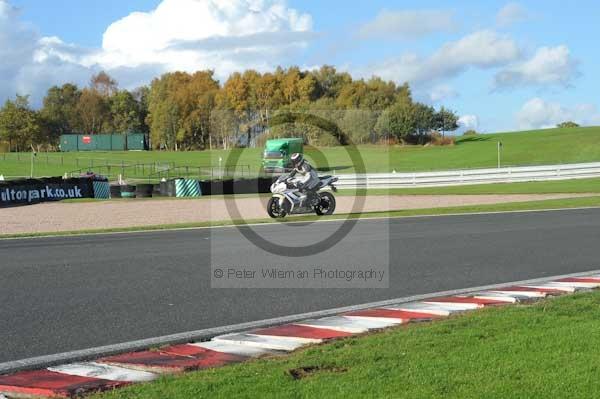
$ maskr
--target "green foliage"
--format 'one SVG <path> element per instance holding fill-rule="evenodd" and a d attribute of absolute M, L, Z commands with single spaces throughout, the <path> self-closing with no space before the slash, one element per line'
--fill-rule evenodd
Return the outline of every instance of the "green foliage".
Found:
<path fill-rule="evenodd" d="M 392 106 L 384 111 L 379 118 L 376 124 L 375 129 L 380 136 L 393 136 L 399 139 L 399 140 L 415 132 L 417 128 L 417 120 L 415 112 L 415 108 L 412 102 L 404 101 L 396 103 Z"/>
<path fill-rule="evenodd" d="M 29 107 L 29 103 L 28 96 L 17 95 L 14 101 L 7 100 L 4 105 L 0 110 L 0 139 L 9 143 L 9 148 L 18 151 L 23 151 L 33 144 L 33 140 L 40 138 L 43 133 L 43 127 L 40 121 L 40 115 Z"/>
<path fill-rule="evenodd" d="M 122 133 L 139 132 L 142 130 L 143 121 L 139 104 L 134 97 L 134 95 L 128 91 L 124 90 L 115 93 L 109 100 L 109 105 L 112 118 L 112 124 L 114 131 Z"/>
<path fill-rule="evenodd" d="M 53 139 L 63 134 L 67 134 L 77 132 L 81 124 L 80 116 L 77 111 L 77 106 L 81 96 L 81 92 L 77 86 L 73 84 L 68 83 L 61 86 L 54 86 L 49 89 L 46 96 L 43 101 L 43 106 L 40 112 L 43 117 L 52 131 Z"/>
<path fill-rule="evenodd" d="M 260 73 L 254 70 L 233 73 L 222 85 L 214 79 L 213 71 L 179 72 L 168 73 L 154 79 L 150 85 L 133 91 L 119 90 L 117 82 L 104 71 L 92 76 L 89 87 L 80 89 L 72 84 L 50 87 L 37 119 L 37 128 L 25 130 L 27 137 L 15 142 L 19 134 L 6 131 L 4 135 L 22 148 L 24 140 L 33 144 L 56 145 L 58 135 L 70 133 L 101 134 L 106 133 L 148 132 L 154 149 L 196 150 L 242 146 L 254 147 L 266 137 L 291 136 L 305 137 L 307 144 L 329 146 L 344 143 L 379 143 L 382 138 L 423 144 L 428 141 L 432 130 L 449 131 L 457 128 L 457 115 L 443 108 L 438 111 L 429 106 L 413 101 L 408 84 L 399 85 L 377 77 L 355 80 L 347 73 L 338 71 L 332 66 L 324 66 L 317 70 L 302 70 L 298 67 L 278 68 L 274 72 Z M 309 119 L 297 118 L 292 122 L 275 126 L 270 122 L 281 112 L 310 114 L 336 125 L 335 129 L 311 124 Z"/>
<path fill-rule="evenodd" d="M 478 134 L 479 134 L 476 130 L 472 129 L 468 129 L 470 130 L 466 130 L 463 134 L 463 136 L 474 136 Z"/>
<path fill-rule="evenodd" d="M 458 123 L 458 116 L 453 112 L 443 107 L 442 106 L 435 116 L 435 120 L 434 129 L 444 132 L 457 130 L 459 126 Z"/>
<path fill-rule="evenodd" d="M 579 124 L 576 123 L 571 121 L 567 121 L 565 122 L 559 123 L 557 126 L 557 128 L 574 128 L 579 127 Z"/>

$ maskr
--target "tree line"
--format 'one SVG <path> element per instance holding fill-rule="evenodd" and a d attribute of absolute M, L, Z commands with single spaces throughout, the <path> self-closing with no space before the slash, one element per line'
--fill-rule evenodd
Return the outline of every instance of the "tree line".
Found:
<path fill-rule="evenodd" d="M 424 144 L 437 134 L 458 129 L 457 114 L 443 107 L 437 110 L 430 106 L 413 100 L 409 84 L 398 85 L 375 76 L 370 79 L 353 79 L 350 74 L 338 71 L 329 65 L 315 70 L 303 71 L 297 67 L 279 68 L 272 72 L 261 73 L 251 70 L 233 73 L 222 85 L 214 76 L 214 71 L 199 71 L 194 73 L 178 72 L 167 73 L 153 80 L 150 84 L 131 91 L 119 89 L 117 82 L 104 71 L 92 76 L 88 87 L 81 88 L 71 83 L 51 87 L 44 98 L 42 107 L 37 111 L 30 107 L 28 96 L 18 95 L 13 99 L 7 100 L 0 110 L 0 140 L 6 141 L 13 152 L 37 148 L 55 149 L 60 135 L 72 133 L 92 134 L 140 132 L 149 134 L 152 147 L 156 149 L 182 150 L 222 148 L 259 145 L 268 138 L 290 136 L 303 137 L 309 145 L 337 145 L 337 139 L 317 126 L 298 124 L 272 124 L 275 116 L 287 113 L 307 113 L 320 116 L 334 123 L 356 144 L 402 142 Z"/>

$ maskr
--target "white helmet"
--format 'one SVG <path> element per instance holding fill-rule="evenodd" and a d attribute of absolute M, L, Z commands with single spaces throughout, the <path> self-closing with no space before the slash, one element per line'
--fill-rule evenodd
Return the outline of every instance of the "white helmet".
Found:
<path fill-rule="evenodd" d="M 296 166 L 300 165 L 303 161 L 304 159 L 302 154 L 300 153 L 295 153 L 291 155 L 291 158 L 290 158 L 293 165 Z"/>

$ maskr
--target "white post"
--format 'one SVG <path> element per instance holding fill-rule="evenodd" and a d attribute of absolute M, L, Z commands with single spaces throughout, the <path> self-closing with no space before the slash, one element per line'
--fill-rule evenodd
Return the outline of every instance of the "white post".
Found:
<path fill-rule="evenodd" d="M 498 141 L 497 146 L 497 167 L 500 168 L 501 166 L 501 154 L 500 156 L 501 148 L 501 142 Z"/>
<path fill-rule="evenodd" d="M 35 154 L 32 150 L 31 157 L 31 163 L 30 174 L 30 178 L 33 178 L 34 168 L 34 154 Z"/>

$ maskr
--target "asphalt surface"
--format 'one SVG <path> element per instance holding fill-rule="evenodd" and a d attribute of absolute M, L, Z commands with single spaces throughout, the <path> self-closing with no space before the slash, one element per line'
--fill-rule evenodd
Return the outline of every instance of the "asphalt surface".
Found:
<path fill-rule="evenodd" d="M 342 241 L 326 252 L 306 258 L 287 259 L 269 254 L 253 245 L 235 228 L 226 228 L 0 241 L 0 362 L 8 361 L 200 329 L 412 295 L 598 269 L 600 256 L 600 209 L 521 213 L 453 216 L 361 221 Z M 323 264 L 344 269 L 350 265 L 370 264 L 389 268 L 389 288 L 353 289 L 348 288 L 294 289 L 263 288 L 223 289 L 211 288 L 211 268 L 250 265 L 276 266 L 286 263 L 290 265 Z M 268 225 L 253 228 L 264 237 L 288 245 L 308 244 L 336 230 L 341 221 L 307 225 Z"/>

